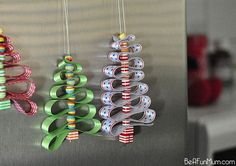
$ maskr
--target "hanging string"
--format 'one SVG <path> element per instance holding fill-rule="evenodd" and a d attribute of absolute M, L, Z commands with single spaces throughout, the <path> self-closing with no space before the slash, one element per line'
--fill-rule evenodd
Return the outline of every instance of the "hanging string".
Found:
<path fill-rule="evenodd" d="M 64 26 L 63 30 L 64 28 L 64 42 L 65 54 L 70 55 L 70 43 L 69 30 L 69 26 L 68 19 L 69 15 L 68 8 L 68 0 L 63 0 L 63 8 L 64 12 L 62 13 L 64 13 L 63 18 Z"/>
<path fill-rule="evenodd" d="M 125 13 L 125 9 L 124 0 L 120 0 L 122 1 L 122 8 L 123 18 L 123 22 L 124 32 L 126 35 L 126 24 Z"/>
<path fill-rule="evenodd" d="M 62 12 L 60 13 L 62 13 L 61 17 L 62 15 L 62 25 L 63 39 L 63 51 L 65 55 L 67 51 L 65 50 L 67 50 L 66 45 L 66 34 L 65 25 L 65 21 L 64 6 L 64 1 L 62 0 L 61 4 L 62 8 L 61 6 Z"/>
<path fill-rule="evenodd" d="M 118 5 L 117 3 L 118 9 L 118 17 L 119 21 L 120 33 L 122 33 L 122 29 L 121 16 L 121 11 L 120 4 L 120 0 L 117 0 Z"/>
<path fill-rule="evenodd" d="M 112 16 L 110 24 L 111 27 L 110 30 L 111 35 L 114 31 L 114 27 L 117 27 L 113 25 L 114 23 L 115 18 L 114 15 L 115 11 L 114 13 L 115 9 L 115 6 L 114 1 L 107 0 L 110 2 L 111 2 L 111 16 Z"/>
<path fill-rule="evenodd" d="M 125 7 L 124 0 L 117 0 L 118 15 L 119 25 L 120 34 L 121 33 L 126 33 L 126 26 L 125 11 Z M 123 30 L 122 27 L 122 23 L 123 25 Z"/>

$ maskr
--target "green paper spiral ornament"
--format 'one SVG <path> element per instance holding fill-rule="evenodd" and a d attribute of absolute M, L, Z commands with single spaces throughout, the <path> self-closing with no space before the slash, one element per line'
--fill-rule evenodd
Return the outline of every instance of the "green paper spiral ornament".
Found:
<path fill-rule="evenodd" d="M 56 83 L 50 90 L 50 94 L 51 100 L 48 101 L 45 106 L 45 113 L 50 116 L 43 121 L 42 125 L 42 129 L 46 134 L 43 140 L 42 145 L 45 149 L 52 151 L 57 150 L 61 145 L 65 139 L 70 141 L 79 139 L 79 133 L 96 134 L 100 130 L 101 126 L 100 120 L 93 119 L 96 113 L 96 107 L 89 103 L 93 100 L 94 96 L 93 92 L 91 90 L 84 88 L 87 82 L 87 78 L 85 75 L 81 75 L 82 68 L 80 64 L 72 62 L 72 56 L 68 55 L 58 64 L 59 71 L 55 73 L 53 78 Z M 64 122 L 52 130 L 51 129 L 59 120 L 64 118 Z M 64 105 L 64 108 L 62 107 L 58 110 L 61 105 Z"/>
<path fill-rule="evenodd" d="M 69 46 L 69 42 L 67 42 L 67 48 L 66 54 L 61 61 L 57 65 L 58 69 L 55 73 L 53 77 L 55 84 L 51 88 L 49 93 L 51 98 L 45 105 L 44 109 L 48 117 L 43 121 L 42 126 L 42 130 L 46 135 L 43 139 L 42 143 L 42 147 L 50 151 L 54 151 L 58 149 L 62 144 L 66 140 L 71 141 L 79 139 L 79 134 L 84 133 L 95 135 L 99 131 L 101 127 L 101 123 L 97 119 L 93 119 L 96 113 L 96 107 L 90 103 L 94 98 L 93 92 L 85 87 L 87 83 L 87 77 L 81 74 L 82 66 L 78 63 L 73 62 L 73 59 L 70 53 Z M 65 28 L 67 30 L 66 35 L 67 41 L 69 41 L 68 30 L 68 4 L 67 0 L 64 0 L 64 10 L 66 19 L 66 23 Z"/>

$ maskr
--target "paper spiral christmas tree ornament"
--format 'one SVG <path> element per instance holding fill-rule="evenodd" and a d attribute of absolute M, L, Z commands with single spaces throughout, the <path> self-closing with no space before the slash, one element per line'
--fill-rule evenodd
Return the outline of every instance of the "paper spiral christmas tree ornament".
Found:
<path fill-rule="evenodd" d="M 47 135 L 43 138 L 42 145 L 45 149 L 52 151 L 57 150 L 61 145 L 65 139 L 70 141 L 79 139 L 79 133 L 85 133 L 94 135 L 100 130 L 101 126 L 100 121 L 94 119 L 96 112 L 96 107 L 89 103 L 93 100 L 94 96 L 92 91 L 83 87 L 87 84 L 87 78 L 85 75 L 81 75 L 82 68 L 80 64 L 73 62 L 73 59 L 70 53 L 69 35 L 68 28 L 68 0 L 63 0 L 64 8 L 66 36 L 67 42 L 67 48 L 65 52 L 65 56 L 58 65 L 59 70 L 54 74 L 54 81 L 57 83 L 50 89 L 50 95 L 51 99 L 46 103 L 45 107 L 45 111 L 48 116 L 42 123 L 42 129 Z M 57 121 L 63 121 L 58 125 Z M 52 127 L 56 124 L 56 128 Z"/>
<path fill-rule="evenodd" d="M 103 70 L 104 74 L 110 78 L 101 82 L 101 88 L 105 91 L 101 97 L 102 102 L 105 106 L 100 109 L 99 114 L 104 120 L 102 124 L 102 132 L 109 136 L 116 137 L 118 136 L 121 143 L 127 144 L 133 142 L 134 126 L 150 126 L 154 120 L 156 116 L 156 112 L 149 108 L 151 101 L 150 97 L 143 95 L 148 92 L 148 85 L 140 82 L 144 77 L 144 73 L 142 70 L 144 67 L 144 61 L 140 58 L 134 56 L 142 50 L 142 46 L 139 44 L 128 45 L 135 40 L 135 35 L 126 35 L 125 20 L 124 21 L 124 33 L 123 33 L 120 25 L 120 33 L 117 35 L 113 35 L 111 47 L 114 50 L 108 54 L 108 59 L 115 63 L 112 65 L 105 66 Z M 121 12 L 120 1 L 118 0 L 118 6 L 119 16 Z M 122 1 L 123 15 L 123 20 L 124 18 L 124 4 L 123 0 Z M 142 114 L 141 118 L 135 118 L 134 114 L 137 115 Z"/>
<path fill-rule="evenodd" d="M 34 115 L 37 111 L 37 107 L 36 103 L 35 103 L 29 99 L 33 94 L 35 91 L 35 83 L 29 80 L 29 76 L 30 77 L 32 72 L 30 67 L 24 65 L 20 65 L 17 63 L 21 60 L 20 54 L 14 51 L 14 48 L 9 37 L 3 35 L 3 31 L 0 27 L 0 110 L 5 110 L 11 108 L 12 103 L 18 111 L 26 115 L 30 116 Z"/>

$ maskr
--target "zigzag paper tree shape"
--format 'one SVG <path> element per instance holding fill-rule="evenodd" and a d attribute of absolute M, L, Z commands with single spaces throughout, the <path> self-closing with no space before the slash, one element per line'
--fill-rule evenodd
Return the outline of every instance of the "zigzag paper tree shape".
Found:
<path fill-rule="evenodd" d="M 52 151 L 57 150 L 61 145 L 65 139 L 70 141 L 79 139 L 79 133 L 96 134 L 100 130 L 101 126 L 100 121 L 94 119 L 96 112 L 96 107 L 89 103 L 93 100 L 94 96 L 93 92 L 91 90 L 84 88 L 87 82 L 87 78 L 85 75 L 81 75 L 82 67 L 80 64 L 73 62 L 73 59 L 70 53 L 69 30 L 68 17 L 69 17 L 68 6 L 68 0 L 62 0 L 63 5 L 64 17 L 65 22 L 64 23 L 64 40 L 66 40 L 66 45 L 64 45 L 65 51 L 65 55 L 63 60 L 58 63 L 58 71 L 54 75 L 54 81 L 57 83 L 51 88 L 50 93 L 51 100 L 48 101 L 45 106 L 45 111 L 48 116 L 42 123 L 42 129 L 46 134 L 42 142 L 42 146 L 46 149 Z M 63 119 L 63 122 L 59 124 L 55 124 L 61 119 Z"/>
<path fill-rule="evenodd" d="M 20 54 L 14 51 L 14 48 L 9 37 L 3 35 L 2 32 L 3 32 L 1 28 L 0 29 L 0 110 L 3 110 L 11 108 L 11 103 L 14 103 L 13 104 L 18 111 L 26 115 L 30 116 L 34 115 L 37 111 L 37 107 L 36 103 L 35 103 L 29 99 L 33 94 L 35 91 L 35 83 L 29 80 L 29 76 L 30 77 L 32 72 L 30 67 L 23 65 L 16 64 L 21 60 Z M 21 88 L 18 87 L 20 84 Z"/>
<path fill-rule="evenodd" d="M 57 83 L 51 88 L 50 93 L 51 100 L 48 101 L 45 106 L 45 111 L 49 116 L 43 122 L 42 127 L 43 131 L 47 134 L 43 139 L 42 146 L 47 149 L 52 151 L 57 149 L 61 146 L 62 142 L 66 139 L 70 141 L 75 140 L 79 138 L 79 132 L 83 133 L 92 134 L 96 134 L 100 130 L 101 126 L 100 120 L 93 119 L 96 113 L 96 107 L 89 103 L 93 100 L 94 96 L 92 91 L 83 87 L 87 84 L 87 77 L 84 75 L 80 75 L 82 68 L 80 64 L 72 62 L 72 57 L 68 54 L 58 65 L 59 71 L 54 74 L 54 81 Z M 61 118 L 65 118 L 64 122 L 57 127 L 56 129 L 50 130 L 53 125 Z"/>
<path fill-rule="evenodd" d="M 144 68 L 144 61 L 138 57 L 133 56 L 138 53 L 142 50 L 142 46 L 140 44 L 136 44 L 129 46 L 127 42 L 131 42 L 135 40 L 135 35 L 130 35 L 126 36 L 124 32 L 113 36 L 113 41 L 111 45 L 113 51 L 109 53 L 108 58 L 116 64 L 104 67 L 103 71 L 105 75 L 110 78 L 105 80 L 101 83 L 101 87 L 105 92 L 101 97 L 102 102 L 105 106 L 100 109 L 99 114 L 104 119 L 102 126 L 102 132 L 109 136 L 115 137 L 119 136 L 119 141 L 125 144 L 131 143 L 133 142 L 134 126 L 150 126 L 154 120 L 156 116 L 156 112 L 149 108 L 151 101 L 150 97 L 144 95 L 149 90 L 148 85 L 140 82 L 144 77 L 144 72 L 140 70 Z M 142 118 L 134 118 L 138 114 L 142 114 Z"/>

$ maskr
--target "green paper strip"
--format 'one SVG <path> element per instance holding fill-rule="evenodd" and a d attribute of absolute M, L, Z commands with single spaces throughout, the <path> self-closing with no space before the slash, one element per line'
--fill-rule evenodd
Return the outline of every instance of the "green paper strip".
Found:
<path fill-rule="evenodd" d="M 58 149 L 66 138 L 69 133 L 73 131 L 78 131 L 82 133 L 92 134 L 96 134 L 100 130 L 101 126 L 100 120 L 93 119 L 96 113 L 96 107 L 91 104 L 87 104 L 93 100 L 94 96 L 93 92 L 90 89 L 82 88 L 87 82 L 87 76 L 77 74 L 83 70 L 80 64 L 72 62 L 66 60 L 62 60 L 58 65 L 61 70 L 54 74 L 54 81 L 57 83 L 50 89 L 50 96 L 52 99 L 47 102 L 44 107 L 45 113 L 49 115 L 42 123 L 42 129 L 46 135 L 43 139 L 42 146 L 49 151 L 53 151 Z M 84 131 L 79 128 L 70 131 L 67 127 L 69 123 L 65 119 L 65 123 L 59 126 L 54 130 L 50 131 L 54 124 L 63 117 L 66 117 L 71 109 L 75 109 L 79 111 L 86 111 L 82 116 L 75 116 L 76 123 L 85 122 L 93 122 L 93 126 L 89 131 Z M 64 77 L 65 71 L 66 73 L 65 66 L 67 64 L 71 64 L 74 66 L 73 77 L 75 84 L 74 86 L 75 90 L 73 93 L 69 94 L 65 93 L 65 88 L 68 86 L 67 83 L 68 80 Z M 70 108 L 63 108 L 55 113 L 53 107 L 61 102 L 67 102 L 68 98 L 76 96 L 75 104 L 74 108 L 68 109 Z M 59 92 L 63 92 L 62 94 Z"/>
<path fill-rule="evenodd" d="M 58 72 L 54 74 L 54 81 L 60 83 L 64 81 L 65 81 L 62 77 L 63 73 L 67 70 L 64 69 L 66 64 L 70 64 L 74 66 L 74 71 L 72 72 L 76 75 L 82 71 L 82 67 L 79 63 L 71 62 L 66 60 L 62 60 L 58 65 L 58 66 L 61 70 Z M 87 80 L 86 76 L 81 75 L 77 76 L 80 78 L 80 82 L 84 83 L 84 81 L 85 83 L 84 78 L 86 78 L 86 83 L 87 81 Z"/>
<path fill-rule="evenodd" d="M 72 64 L 75 68 L 75 72 L 77 72 L 77 73 L 82 71 L 82 67 L 79 63 L 68 61 L 64 59 L 63 61 L 62 59 L 62 61 L 58 63 L 58 67 L 62 69 L 62 67 L 63 69 L 65 65 L 68 64 Z"/>
<path fill-rule="evenodd" d="M 52 116 L 60 117 L 66 114 L 71 110 L 69 109 L 65 109 L 61 111 L 60 112 L 55 114 L 55 112 L 54 114 L 52 108 L 57 102 L 61 102 L 57 100 L 51 100 L 47 102 L 45 106 L 45 113 L 51 116 L 54 115 Z M 79 110 L 83 108 L 81 107 L 85 107 L 89 108 L 86 110 L 88 110 L 88 114 L 83 116 L 84 117 L 80 116 L 80 118 L 89 119 L 93 118 L 95 116 L 96 112 L 96 107 L 94 105 L 88 104 L 76 104 L 75 107 L 76 108 Z"/>
<path fill-rule="evenodd" d="M 74 78 L 73 78 L 75 81 L 78 80 L 80 81 L 76 84 L 75 83 L 75 87 L 80 87 L 84 86 L 87 82 L 87 77 L 83 75 L 76 75 L 76 73 Z M 57 72 L 55 75 L 54 73 L 54 78 L 53 78 L 56 83 L 57 81 L 57 84 L 66 84 L 67 79 L 62 78 L 63 72 L 65 71 L 61 71 Z"/>
<path fill-rule="evenodd" d="M 1 85 L 0 88 L 0 92 L 6 92 L 6 86 L 5 85 Z"/>
<path fill-rule="evenodd" d="M 5 55 L 0 55 L 0 61 L 5 61 Z M 0 68 L 3 68 L 3 64 L 0 64 Z M 1 38 L 0 37 L 0 39 L 1 39 Z"/>
<path fill-rule="evenodd" d="M 42 145 L 44 148 L 50 151 L 54 151 L 58 149 L 61 145 L 67 136 L 70 131 L 71 133 L 71 130 L 67 129 L 68 122 L 63 124 L 55 130 L 54 129 L 51 133 L 50 131 L 50 127 L 58 120 L 58 117 L 53 116 L 49 116 L 51 117 L 46 118 L 43 123 L 42 125 L 42 129 L 47 135 L 43 138 Z M 95 134 L 100 130 L 101 126 L 101 122 L 95 119 L 80 119 L 79 117 L 75 117 L 78 118 L 75 123 L 90 121 L 94 122 L 93 123 L 93 127 L 91 130 L 85 131 L 78 129 L 72 131 L 78 131 L 84 133 L 91 134 Z"/>
<path fill-rule="evenodd" d="M 68 123 L 66 122 L 61 125 L 56 129 L 52 131 L 50 131 L 51 126 L 58 120 L 59 120 L 59 118 L 54 116 L 50 116 L 48 117 L 43 121 L 42 126 L 42 130 L 43 130 L 45 134 L 57 135 L 59 134 L 66 129 L 67 130 L 69 130 L 65 127 L 67 127 Z M 81 118 L 77 116 L 75 116 L 76 119 L 76 123 L 89 121 L 93 121 L 94 125 L 94 126 L 91 130 L 87 131 L 83 131 L 79 129 L 76 130 L 84 133 L 85 132 L 89 134 L 93 134 L 97 133 L 94 131 L 98 131 L 97 128 L 97 126 L 101 125 L 100 121 L 99 121 L 95 119 L 87 119 Z M 94 128 L 95 126 L 95 130 Z"/>
<path fill-rule="evenodd" d="M 0 70 L 0 75 L 1 77 L 5 76 L 5 70 L 1 69 Z"/>
<path fill-rule="evenodd" d="M 4 77 L 0 77 L 0 84 L 2 84 L 6 83 L 6 78 Z"/>
<path fill-rule="evenodd" d="M 6 97 L 6 86 L 2 85 L 1 87 L 0 85 L 0 99 L 2 99 Z"/>
<path fill-rule="evenodd" d="M 0 69 L 3 69 L 4 67 L 3 63 L 1 61 L 0 63 Z M 3 56 L 4 58 L 5 60 L 5 55 Z M 2 60 L 1 58 L 0 60 Z"/>
<path fill-rule="evenodd" d="M 66 87 L 63 85 L 58 85 L 60 86 L 56 86 L 52 87 L 51 92 L 50 90 L 50 95 L 52 99 L 63 100 L 67 99 L 73 96 L 79 96 L 79 94 L 84 93 L 85 95 L 84 97 L 76 100 L 75 102 L 78 103 L 84 104 L 88 103 L 92 101 L 94 97 L 94 95 L 92 91 L 85 88 L 80 88 L 76 89 L 74 93 L 70 94 L 65 94 L 61 96 L 58 96 L 57 93 L 61 88 Z"/>
<path fill-rule="evenodd" d="M 61 134 L 57 136 L 58 135 L 50 135 L 52 134 L 47 135 L 43 138 L 42 145 L 44 148 L 50 151 L 54 151 L 58 149 L 60 147 L 64 140 L 66 138 L 70 131 L 68 130 L 66 131 L 65 129 L 65 131 L 61 133 Z"/>
<path fill-rule="evenodd" d="M 0 110 L 3 110 L 11 108 L 11 101 L 9 100 L 3 100 L 5 101 L 0 101 Z"/>

